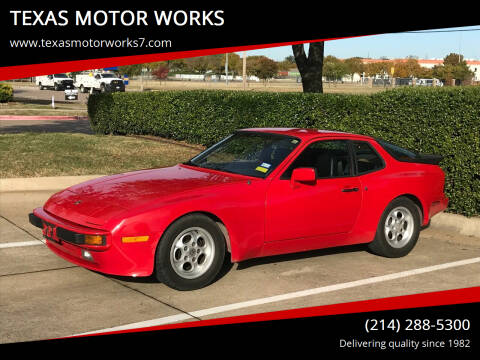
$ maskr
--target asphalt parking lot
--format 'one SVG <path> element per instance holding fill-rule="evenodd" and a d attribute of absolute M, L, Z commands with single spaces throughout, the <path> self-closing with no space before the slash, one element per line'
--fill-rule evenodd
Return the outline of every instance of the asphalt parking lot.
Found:
<path fill-rule="evenodd" d="M 31 120 L 0 120 L 0 134 L 6 134 L 30 132 L 50 132 L 73 133 L 93 134 L 93 130 L 91 129 L 89 120 L 87 119 L 79 118 L 75 120 L 37 120 L 39 119 Z"/>
<path fill-rule="evenodd" d="M 110 329 L 120 329 L 215 318 L 298 308 L 476 286 L 480 286 L 480 239 L 441 231 L 431 228 L 423 230 L 418 244 L 412 253 L 401 259 L 388 259 L 369 254 L 362 245 L 250 260 L 239 264 L 225 266 L 218 281 L 203 289 L 190 292 L 175 291 L 149 278 L 128 278 L 103 275 L 73 265 L 57 257 L 43 244 L 41 231 L 28 223 L 27 215 L 34 207 L 41 206 L 54 191 L 30 191 L 26 192 L 3 192 L 0 197 L 0 343 L 16 342 L 55 338 Z"/>
<path fill-rule="evenodd" d="M 53 132 L 93 134 L 88 118 L 86 116 L 86 103 L 88 99 L 88 94 L 79 93 L 79 100 L 65 100 L 63 91 L 41 90 L 33 86 L 14 86 L 14 98 L 15 104 L 6 109 L 2 108 L 0 112 L 3 117 L 8 117 L 0 119 L 0 133 L 4 134 L 28 132 Z M 56 110 L 49 108 L 53 97 L 54 97 Z M 62 115 L 59 117 L 70 117 L 73 119 L 55 119 L 56 115 Z M 39 116 L 31 116 L 32 112 Z M 12 119 L 8 119 L 9 115 Z"/>
<path fill-rule="evenodd" d="M 31 103 L 43 104 L 47 104 L 47 105 L 51 103 L 52 96 L 54 96 L 55 103 L 73 103 L 86 104 L 88 97 L 88 93 L 81 93 L 79 90 L 78 96 L 78 100 L 65 100 L 64 91 L 56 91 L 47 89 L 41 90 L 36 86 L 23 86 L 15 85 L 14 88 L 14 96 L 16 101 L 25 101 Z"/>

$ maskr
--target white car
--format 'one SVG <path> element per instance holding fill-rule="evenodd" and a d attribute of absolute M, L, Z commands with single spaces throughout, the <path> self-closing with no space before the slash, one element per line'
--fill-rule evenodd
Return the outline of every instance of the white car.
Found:
<path fill-rule="evenodd" d="M 417 79 L 416 81 L 416 85 L 421 86 L 443 86 L 443 82 L 437 79 Z"/>
<path fill-rule="evenodd" d="M 56 91 L 68 89 L 74 89 L 73 79 L 69 77 L 63 73 L 57 74 L 47 75 L 36 77 L 36 84 L 41 91 L 47 88 L 52 88 Z"/>

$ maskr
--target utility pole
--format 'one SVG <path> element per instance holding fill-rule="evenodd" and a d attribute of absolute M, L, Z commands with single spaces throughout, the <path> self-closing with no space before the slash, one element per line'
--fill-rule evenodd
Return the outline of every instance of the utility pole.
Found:
<path fill-rule="evenodd" d="M 141 73 L 141 92 L 145 91 L 144 90 L 144 74 L 146 69 L 144 68 L 142 68 Z"/>
<path fill-rule="evenodd" d="M 246 90 L 246 59 L 246 51 L 244 51 L 243 54 L 243 89 Z"/>
<path fill-rule="evenodd" d="M 226 53 L 225 71 L 226 77 L 226 84 L 228 87 L 228 53 Z"/>

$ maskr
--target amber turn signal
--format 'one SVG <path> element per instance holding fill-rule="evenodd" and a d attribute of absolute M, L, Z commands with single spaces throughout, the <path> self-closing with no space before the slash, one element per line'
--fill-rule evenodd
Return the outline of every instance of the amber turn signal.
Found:
<path fill-rule="evenodd" d="M 131 243 L 142 242 L 146 242 L 149 240 L 149 236 L 138 236 L 136 237 L 122 237 L 122 242 L 125 243 Z"/>
<path fill-rule="evenodd" d="M 88 245 L 104 245 L 103 236 L 99 235 L 85 235 L 85 238 L 84 243 Z"/>

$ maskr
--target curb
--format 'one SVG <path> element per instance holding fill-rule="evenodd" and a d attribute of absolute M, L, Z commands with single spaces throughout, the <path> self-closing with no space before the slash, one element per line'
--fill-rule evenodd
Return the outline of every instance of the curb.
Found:
<path fill-rule="evenodd" d="M 467 236 L 472 236 L 480 239 L 480 217 L 473 217 L 469 218 L 461 215 L 442 212 L 432 217 L 430 226 L 440 230 L 453 231 L 462 235 Z"/>
<path fill-rule="evenodd" d="M 86 176 L 69 176 L 49 177 L 27 178 L 20 178 L 0 179 L 0 193 L 5 192 L 40 191 L 59 191 L 82 182 L 101 177 L 106 175 L 88 175 Z M 440 230 L 450 231 L 466 236 L 480 238 L 480 217 L 473 217 L 469 218 L 461 215 L 453 214 L 443 212 L 432 217 L 430 227 Z"/>
<path fill-rule="evenodd" d="M 41 191 L 58 191 L 85 181 L 101 177 L 106 175 L 88 175 L 84 176 L 70 176 L 48 177 L 26 178 L 16 178 L 0 179 L 0 192 Z"/>

